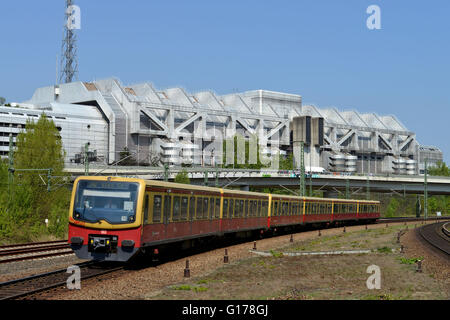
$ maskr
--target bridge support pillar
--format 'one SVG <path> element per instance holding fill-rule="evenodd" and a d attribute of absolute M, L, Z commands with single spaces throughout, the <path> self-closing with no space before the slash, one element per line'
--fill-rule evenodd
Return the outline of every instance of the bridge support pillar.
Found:
<path fill-rule="evenodd" d="M 250 191 L 249 185 L 241 185 L 240 188 L 241 191 Z"/>
<path fill-rule="evenodd" d="M 325 191 L 323 196 L 325 197 L 323 198 L 339 198 L 339 193 L 336 191 Z"/>

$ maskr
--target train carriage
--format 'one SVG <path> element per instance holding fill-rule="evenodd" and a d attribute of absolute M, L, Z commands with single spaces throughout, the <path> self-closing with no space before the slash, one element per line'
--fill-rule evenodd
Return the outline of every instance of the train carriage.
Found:
<path fill-rule="evenodd" d="M 363 220 L 367 222 L 376 220 L 379 216 L 379 202 L 369 201 L 314 198 L 240 191 L 172 183 L 168 182 L 116 177 L 78 177 L 74 184 L 69 215 L 69 242 L 78 257 L 85 259 L 120 261 L 127 261 L 143 249 L 154 248 L 174 243 L 183 244 L 196 239 L 214 236 L 220 237 L 227 234 L 240 234 L 290 226 L 296 226 L 313 223 L 328 223 Z"/>

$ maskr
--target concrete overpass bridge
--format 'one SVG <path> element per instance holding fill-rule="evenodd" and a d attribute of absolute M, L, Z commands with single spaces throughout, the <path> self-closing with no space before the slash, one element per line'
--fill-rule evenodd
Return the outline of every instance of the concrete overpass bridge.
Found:
<path fill-rule="evenodd" d="M 193 168 L 171 168 L 166 172 L 162 167 L 133 167 L 110 166 L 106 167 L 89 167 L 89 175 L 123 176 L 155 180 L 162 180 L 167 179 L 171 182 L 180 171 L 187 170 L 191 184 L 225 187 L 241 188 L 243 190 L 248 190 L 250 186 L 256 188 L 279 187 L 287 188 L 296 192 L 299 190 L 300 180 L 298 176 L 299 171 L 295 170 L 283 171 L 267 169 L 256 170 L 246 169 L 217 169 L 209 167 Z M 326 174 L 308 174 L 305 180 L 307 191 L 311 185 L 314 190 L 325 191 L 325 196 L 334 197 L 348 188 L 351 193 L 365 193 L 368 189 L 372 192 L 400 194 L 424 194 L 424 176 L 416 175 L 372 175 L 368 176 L 356 175 Z M 450 177 L 444 177 L 428 176 L 427 183 L 428 195 L 450 195 Z M 70 166 L 65 169 L 73 178 L 85 174 L 85 166 Z"/>

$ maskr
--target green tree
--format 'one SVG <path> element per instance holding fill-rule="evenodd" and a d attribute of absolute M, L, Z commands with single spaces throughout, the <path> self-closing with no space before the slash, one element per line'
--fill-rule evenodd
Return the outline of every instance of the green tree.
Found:
<path fill-rule="evenodd" d="M 400 205 L 399 201 L 396 198 L 392 197 L 386 209 L 385 217 L 392 217 L 396 216 Z"/>
<path fill-rule="evenodd" d="M 270 163 L 267 165 L 263 164 L 261 151 L 258 138 L 254 135 L 247 139 L 240 134 L 236 134 L 233 138 L 229 139 L 223 141 L 223 163 L 222 167 L 226 168 L 245 169 L 251 169 L 258 170 L 265 167 L 270 167 Z M 233 152 L 234 158 L 233 160 L 234 164 L 226 164 L 227 146 L 231 145 L 233 148 Z M 256 163 L 250 163 L 250 147 L 255 148 L 256 146 Z M 244 152 L 240 149 L 240 148 L 244 148 Z M 254 159 L 251 160 L 254 162 Z M 233 140 L 232 142 L 229 140 Z M 238 160 L 238 156 L 240 157 Z"/>
<path fill-rule="evenodd" d="M 59 133 L 52 120 L 48 119 L 44 113 L 37 122 L 28 120 L 24 131 L 19 134 L 16 139 L 16 149 L 14 153 L 14 165 L 15 171 L 12 185 L 6 184 L 10 189 L 6 197 L 3 192 L 0 198 L 0 237 L 9 237 L 16 241 L 27 241 L 39 239 L 40 235 L 51 234 L 61 237 L 65 236 L 67 225 L 67 213 L 70 197 L 70 190 L 64 187 L 64 179 L 68 176 L 63 172 L 65 154 Z M 5 175 L 4 164 L 0 171 L 1 185 L 5 186 L 4 180 Z M 49 180 L 49 171 L 40 169 L 51 169 L 51 176 Z M 51 180 L 50 193 L 48 190 L 48 184 Z M 49 220 L 48 226 L 44 223 L 45 219 Z"/>
<path fill-rule="evenodd" d="M 439 161 L 435 166 L 432 166 L 428 168 L 428 172 L 430 175 L 437 176 L 450 176 L 450 170 L 446 163 L 444 162 Z"/>
<path fill-rule="evenodd" d="M 440 212 L 444 215 L 448 215 L 450 211 L 450 196 L 446 196 L 436 195 L 438 196 L 433 196 L 429 198 L 429 202 L 428 203 L 429 207 L 428 209 L 431 214 L 435 214 L 436 212 Z M 450 176 L 450 170 L 446 163 L 439 161 L 436 165 L 429 168 L 428 171 L 430 175 L 435 176 Z"/>
<path fill-rule="evenodd" d="M 123 151 L 120 152 L 120 158 L 118 162 L 118 165 L 121 166 L 133 166 L 137 165 L 137 161 L 136 161 L 127 147 L 124 147 Z"/>
<path fill-rule="evenodd" d="M 45 169 L 52 168 L 54 174 L 62 174 L 64 167 L 65 152 L 63 148 L 61 138 L 53 120 L 49 120 L 44 112 L 36 123 L 32 120 L 27 120 L 25 130 L 18 135 L 16 141 L 16 150 L 14 156 L 15 169 L 27 169 L 31 168 L 36 169 Z M 34 180 L 40 180 L 39 178 Z"/>
<path fill-rule="evenodd" d="M 186 170 L 184 170 L 180 172 L 175 176 L 174 182 L 177 183 L 186 184 L 190 184 L 190 179 Z"/>

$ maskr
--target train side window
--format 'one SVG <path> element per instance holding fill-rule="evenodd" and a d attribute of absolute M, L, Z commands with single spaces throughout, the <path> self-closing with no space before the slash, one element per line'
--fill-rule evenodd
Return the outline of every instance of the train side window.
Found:
<path fill-rule="evenodd" d="M 287 202 L 283 202 L 282 205 L 282 214 L 283 216 L 287 215 L 288 206 Z"/>
<path fill-rule="evenodd" d="M 229 213 L 228 217 L 231 218 L 233 218 L 234 208 L 234 200 L 232 199 L 230 199 L 229 209 Z"/>
<path fill-rule="evenodd" d="M 262 206 L 262 213 L 264 217 L 268 217 L 268 208 L 269 202 L 267 201 L 263 201 Z"/>
<path fill-rule="evenodd" d="M 228 213 L 228 199 L 224 199 L 223 202 L 223 214 L 222 218 L 226 218 Z"/>
<path fill-rule="evenodd" d="M 262 201 L 260 200 L 258 200 L 258 204 L 257 215 L 259 217 L 261 217 L 261 215 Z"/>
<path fill-rule="evenodd" d="M 153 222 L 160 222 L 161 220 L 161 211 L 162 197 L 159 195 L 154 195 L 153 204 Z"/>
<path fill-rule="evenodd" d="M 209 202 L 209 198 L 205 198 L 207 197 L 203 198 L 203 219 L 208 219 L 208 213 L 209 205 L 208 207 Z"/>
<path fill-rule="evenodd" d="M 145 194 L 144 209 L 143 207 L 144 213 L 144 224 L 148 224 L 148 219 L 149 203 L 149 195 L 147 194 Z"/>
<path fill-rule="evenodd" d="M 195 197 L 190 197 L 189 208 L 189 216 L 190 220 L 196 219 L 195 218 Z"/>
<path fill-rule="evenodd" d="M 244 215 L 245 219 L 246 218 L 248 217 L 249 201 L 250 200 L 245 200 Z"/>
<path fill-rule="evenodd" d="M 235 200 L 235 204 L 234 217 L 239 217 L 239 213 L 240 209 L 239 208 L 240 200 Z"/>
<path fill-rule="evenodd" d="M 181 220 L 185 220 L 187 219 L 188 209 L 188 197 L 182 197 L 181 202 Z"/>
<path fill-rule="evenodd" d="M 249 216 L 252 217 L 254 216 L 254 210 L 255 210 L 254 206 L 254 202 L 255 201 L 251 200 L 249 202 Z"/>
<path fill-rule="evenodd" d="M 173 201 L 173 206 L 172 221 L 178 221 L 180 217 L 180 210 L 181 208 L 180 199 L 181 201 L 180 196 L 174 196 Z"/>
<path fill-rule="evenodd" d="M 209 218 L 211 221 L 214 217 L 214 213 L 215 207 L 214 208 L 215 200 L 214 198 L 210 198 L 210 207 Z"/>
<path fill-rule="evenodd" d="M 216 198 L 215 202 L 216 204 L 215 213 L 215 217 L 217 220 L 220 216 L 220 198 Z"/>
<path fill-rule="evenodd" d="M 244 216 L 244 200 L 240 200 L 240 211 L 239 216 L 242 217 Z"/>
<path fill-rule="evenodd" d="M 278 201 L 274 201 L 273 204 L 273 216 L 277 216 L 278 214 Z"/>
<path fill-rule="evenodd" d="M 163 209 L 164 218 L 163 216 L 164 223 L 168 223 L 170 221 L 171 207 L 171 203 L 172 197 L 168 195 L 165 195 L 164 198 L 164 211 Z"/>
<path fill-rule="evenodd" d="M 203 199 L 202 197 L 198 197 L 197 200 L 197 206 L 196 219 L 199 220 L 203 218 Z"/>

